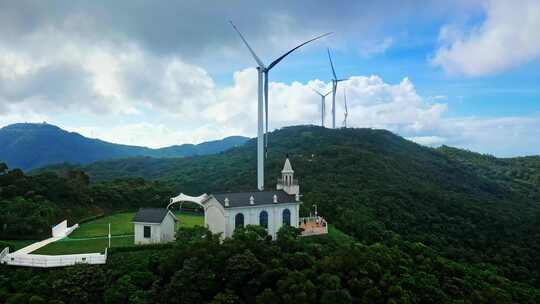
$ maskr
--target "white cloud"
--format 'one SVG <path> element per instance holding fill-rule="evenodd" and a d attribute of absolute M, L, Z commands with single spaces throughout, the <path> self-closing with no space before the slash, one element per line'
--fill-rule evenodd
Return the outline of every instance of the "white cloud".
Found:
<path fill-rule="evenodd" d="M 528 62 L 540 57 L 540 2 L 536 0 L 510 1 L 502 0 L 490 0 L 485 2 L 486 18 L 481 25 L 466 32 L 451 25 L 444 26 L 440 33 L 440 40 L 442 45 L 432 59 L 432 63 L 442 67 L 450 73 L 463 74 L 469 76 L 478 76 L 502 71 Z"/>
<path fill-rule="evenodd" d="M 392 37 L 387 37 L 382 40 L 383 41 L 379 41 L 368 43 L 363 43 L 360 47 L 360 53 L 365 56 L 370 56 L 378 54 L 383 53 L 389 48 L 393 45 L 394 41 Z"/>
<path fill-rule="evenodd" d="M 412 137 L 406 138 L 417 143 L 428 146 L 439 146 L 443 144 L 447 141 L 447 139 L 439 136 L 414 136 Z"/>

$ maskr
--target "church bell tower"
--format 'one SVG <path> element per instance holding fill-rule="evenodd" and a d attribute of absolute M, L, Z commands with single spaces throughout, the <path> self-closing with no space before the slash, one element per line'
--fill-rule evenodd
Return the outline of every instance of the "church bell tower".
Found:
<path fill-rule="evenodd" d="M 277 190 L 281 190 L 285 191 L 288 195 L 299 195 L 299 186 L 298 181 L 294 179 L 294 171 L 292 167 L 288 157 L 287 157 L 285 161 L 284 166 L 281 172 L 282 174 L 281 179 L 278 179 Z"/>

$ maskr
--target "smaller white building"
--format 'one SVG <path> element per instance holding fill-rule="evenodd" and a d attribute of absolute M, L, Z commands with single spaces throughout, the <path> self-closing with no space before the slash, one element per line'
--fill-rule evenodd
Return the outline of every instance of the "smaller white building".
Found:
<path fill-rule="evenodd" d="M 178 220 L 172 212 L 164 208 L 145 208 L 139 210 L 134 217 L 133 221 L 134 225 L 134 232 L 135 236 L 134 239 L 135 244 L 154 244 L 170 242 L 175 240 L 175 234 Z"/>

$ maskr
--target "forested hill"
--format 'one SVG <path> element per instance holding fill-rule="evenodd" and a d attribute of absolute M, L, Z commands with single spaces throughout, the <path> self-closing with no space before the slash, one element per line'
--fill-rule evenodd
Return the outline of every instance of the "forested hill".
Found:
<path fill-rule="evenodd" d="M 5 162 L 11 167 L 27 170 L 47 165 L 66 162 L 80 164 L 85 164 L 99 160 L 137 156 L 168 157 L 180 157 L 196 155 L 203 155 L 217 153 L 245 143 L 247 138 L 238 136 L 228 137 L 221 140 L 211 141 L 195 145 L 189 144 L 179 145 L 157 149 L 152 149 L 144 147 L 116 144 L 96 139 L 87 138 L 77 133 L 65 131 L 53 125 L 47 124 L 20 123 L 7 126 L 0 129 L 0 162 Z"/>
<path fill-rule="evenodd" d="M 378 242 L 389 238 L 395 233 L 410 241 L 418 241 L 437 249 L 445 256 L 457 260 L 495 263 L 509 277 L 537 283 L 540 252 L 540 197 L 538 188 L 530 187 L 528 191 L 522 192 L 522 181 L 484 173 L 479 164 L 464 161 L 453 154 L 419 145 L 383 130 L 361 129 L 329 129 L 311 126 L 298 126 L 281 129 L 271 133 L 269 137 L 269 158 L 266 162 L 266 188 L 273 188 L 283 164 L 285 156 L 289 154 L 296 175 L 299 179 L 305 203 L 302 207 L 305 213 L 313 204 L 317 204 L 320 212 L 339 228 L 366 243 Z M 137 158 L 98 162 L 81 167 L 95 181 L 126 177 L 141 177 L 166 181 L 178 191 L 193 195 L 223 191 L 234 191 L 255 188 L 256 141 L 252 140 L 243 146 L 215 155 L 174 159 Z"/>
<path fill-rule="evenodd" d="M 536 187 L 523 193 L 524 178 L 503 178 L 504 174 L 487 174 L 496 159 L 460 150 L 426 148 L 383 130 L 359 129 L 326 129 L 309 125 L 281 129 L 270 134 L 269 158 L 266 164 L 266 188 L 273 188 L 288 153 L 303 195 L 302 214 L 307 214 L 316 203 L 320 212 L 330 223 L 355 238 L 352 245 L 326 238 L 293 240 L 287 237 L 271 243 L 258 234 L 240 232 L 222 244 L 209 234 L 202 238 L 192 231 L 182 232 L 170 251 L 138 251 L 124 254 L 111 252 L 111 261 L 104 267 L 84 267 L 45 272 L 4 271 L 10 293 L 42 291 L 48 298 L 75 299 L 91 303 L 102 302 L 105 296 L 109 303 L 128 302 L 134 290 L 140 290 L 135 299 L 141 302 L 170 302 L 172 298 L 187 303 L 202 303 L 217 299 L 216 303 L 539 303 L 540 227 L 540 206 Z M 53 171 L 66 171 L 59 175 L 41 171 L 28 176 L 16 169 L 0 169 L 0 208 L 0 227 L 6 237 L 21 236 L 37 232 L 39 226 L 45 234 L 55 219 L 65 216 L 80 218 L 104 210 L 159 206 L 179 192 L 195 195 L 220 191 L 234 191 L 255 188 L 255 140 L 220 154 L 173 159 L 138 158 L 98 162 L 80 167 L 89 174 L 92 181 L 75 166 L 56 166 Z M 56 288 L 34 288 L 36 274 Z M 73 291 L 73 282 L 82 287 Z M 209 284 L 194 284 L 201 281 Z"/>
<path fill-rule="evenodd" d="M 540 188 L 540 156 L 529 156 L 509 158 L 497 158 L 492 156 L 446 146 L 442 146 L 436 150 L 443 153 L 453 160 L 462 163 L 477 174 L 504 184 L 523 194 L 528 195 L 539 201 L 537 194 Z"/>

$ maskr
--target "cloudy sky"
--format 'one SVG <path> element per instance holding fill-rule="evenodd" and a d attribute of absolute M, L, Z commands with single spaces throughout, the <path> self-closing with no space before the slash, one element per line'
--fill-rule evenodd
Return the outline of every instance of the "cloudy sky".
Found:
<path fill-rule="evenodd" d="M 500 156 L 540 154 L 540 0 L 419 1 L 238 1 L 77 1 L 0 1 L 0 126 L 18 122 L 47 122 L 71 131 L 113 142 L 158 147 L 216 139 L 231 135 L 256 136 L 256 73 L 253 60 L 227 21 L 233 20 L 263 60 L 268 63 L 300 42 L 330 30 L 334 35 L 309 45 L 288 57 L 270 72 L 270 127 L 274 129 L 288 125 L 320 123 L 320 98 L 310 89 L 329 90 L 331 73 L 325 49 L 331 48 L 338 76 L 349 80 L 341 83 L 337 96 L 337 121 L 341 125 L 343 118 L 343 88 L 347 91 L 349 107 L 349 126 L 388 129 L 414 141 L 433 146 L 445 144 Z"/>

